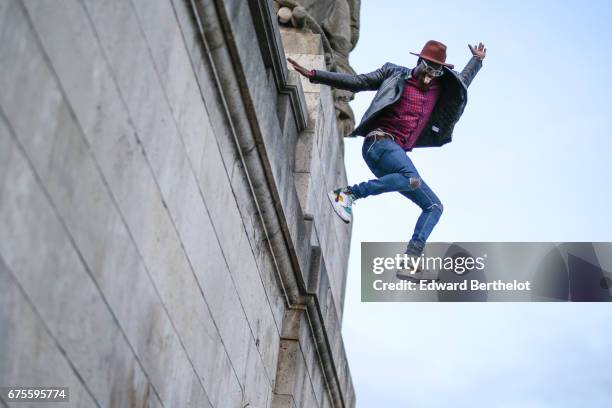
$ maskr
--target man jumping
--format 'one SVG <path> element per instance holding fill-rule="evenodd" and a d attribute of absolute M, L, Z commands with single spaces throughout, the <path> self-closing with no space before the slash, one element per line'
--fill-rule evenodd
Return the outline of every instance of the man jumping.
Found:
<path fill-rule="evenodd" d="M 427 240 L 443 211 L 442 203 L 425 182 L 406 153 L 417 147 L 441 146 L 451 141 L 453 129 L 463 112 L 467 102 L 467 88 L 481 67 L 487 51 L 483 43 L 476 46 L 468 45 L 473 56 L 460 74 L 453 70 L 453 65 L 446 63 L 446 45 L 432 40 L 427 42 L 420 53 L 410 53 L 419 57 L 416 66 L 412 69 L 388 63 L 371 73 L 358 75 L 307 69 L 288 57 L 294 69 L 314 83 L 318 83 L 355 92 L 370 90 L 378 90 L 360 123 L 351 134 L 365 136 L 361 154 L 369 168 L 377 178 L 351 186 L 342 187 L 327 193 L 336 213 L 344 222 L 349 223 L 352 218 L 352 205 L 355 200 L 388 192 L 397 191 L 418 205 L 422 210 L 405 253 L 416 259 L 422 254 Z M 422 280 L 427 278 L 422 269 L 406 267 L 407 271 L 398 271 L 397 278 Z"/>

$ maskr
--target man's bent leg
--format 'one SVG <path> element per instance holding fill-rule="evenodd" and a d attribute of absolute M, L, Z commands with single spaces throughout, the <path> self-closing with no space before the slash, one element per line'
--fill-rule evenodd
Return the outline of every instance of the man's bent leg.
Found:
<path fill-rule="evenodd" d="M 422 281 L 434 281 L 439 279 L 438 273 L 434 270 L 428 270 L 420 263 L 416 262 L 423 252 L 427 239 L 441 216 L 443 209 L 441 202 L 425 182 L 421 180 L 421 185 L 417 190 L 406 192 L 400 192 L 405 196 L 417 204 L 423 210 L 417 221 L 412 238 L 408 244 L 405 253 L 410 256 L 413 262 L 412 267 L 408 267 L 400 268 L 396 273 L 396 277 L 403 280 Z"/>
<path fill-rule="evenodd" d="M 420 187 L 415 190 L 401 192 L 401 194 L 413 201 L 423 210 L 416 223 L 413 235 L 410 241 L 406 252 L 411 255 L 420 256 L 425 246 L 427 240 L 433 229 L 438 222 L 443 211 L 443 206 L 440 200 L 422 179 Z"/>

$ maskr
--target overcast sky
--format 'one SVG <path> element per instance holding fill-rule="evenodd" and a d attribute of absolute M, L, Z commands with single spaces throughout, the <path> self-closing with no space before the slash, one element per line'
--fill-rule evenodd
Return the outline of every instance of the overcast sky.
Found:
<path fill-rule="evenodd" d="M 489 50 L 482 69 L 470 87 L 468 105 L 454 133 L 453 143 L 440 148 L 414 150 L 410 155 L 420 173 L 445 206 L 445 211 L 429 241 L 612 241 L 612 182 L 612 117 L 610 98 L 612 87 L 608 72 L 612 57 L 612 6 L 607 1 L 437 1 L 433 2 L 362 0 L 360 41 L 351 55 L 351 65 L 359 73 L 372 71 L 388 61 L 411 68 L 417 61 L 408 51 L 419 52 L 428 39 L 438 40 L 448 45 L 448 59 L 459 71 L 471 57 L 467 44 L 483 41 Z M 358 201 L 356 208 L 343 325 L 344 339 L 360 408 L 379 407 L 612 407 L 612 309 L 606 304 L 485 303 L 481 304 L 393 303 L 360 303 L 360 242 L 365 241 L 408 241 L 420 209 L 395 192 Z M 373 177 L 361 157 L 362 138 L 345 139 L 345 160 L 350 184 Z M 363 92 L 351 104 L 359 121 L 375 93 Z"/>

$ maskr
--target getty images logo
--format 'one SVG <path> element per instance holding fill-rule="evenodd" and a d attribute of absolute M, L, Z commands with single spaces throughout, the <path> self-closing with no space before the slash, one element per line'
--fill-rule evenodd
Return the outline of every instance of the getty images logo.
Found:
<path fill-rule="evenodd" d="M 408 267 L 413 270 L 423 269 L 452 272 L 460 276 L 468 272 L 475 270 L 481 271 L 485 269 L 485 262 L 487 254 L 476 257 L 468 255 L 464 256 L 426 256 L 423 254 L 418 257 L 410 256 L 406 254 L 397 254 L 393 257 L 374 257 L 372 272 L 376 274 L 381 274 L 388 270 L 394 270 Z"/>

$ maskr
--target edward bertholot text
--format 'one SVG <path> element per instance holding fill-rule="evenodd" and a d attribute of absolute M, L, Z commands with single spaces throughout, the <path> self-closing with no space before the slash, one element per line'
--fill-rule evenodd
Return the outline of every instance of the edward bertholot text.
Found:
<path fill-rule="evenodd" d="M 429 291 L 465 291 L 469 290 L 474 291 L 531 291 L 530 281 L 519 281 L 515 280 L 507 282 L 501 280 L 497 280 L 490 282 L 484 282 L 474 279 L 466 279 L 459 282 L 423 281 L 418 282 L 412 281 L 384 282 L 383 280 L 375 280 L 373 283 L 374 290 L 381 291 L 410 291 L 414 290 Z"/>

